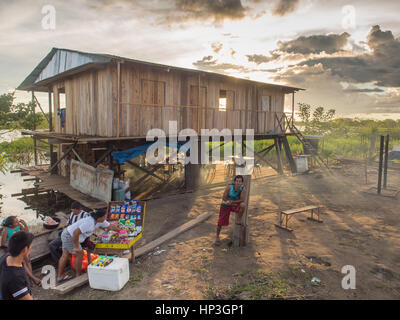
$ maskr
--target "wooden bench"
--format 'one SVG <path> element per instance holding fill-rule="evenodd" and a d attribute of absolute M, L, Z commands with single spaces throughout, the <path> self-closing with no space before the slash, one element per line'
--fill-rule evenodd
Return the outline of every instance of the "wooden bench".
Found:
<path fill-rule="evenodd" d="M 293 229 L 288 228 L 288 222 L 293 215 L 297 213 L 309 211 L 311 212 L 311 217 L 307 218 L 308 220 L 315 221 L 321 223 L 324 221 L 320 220 L 320 208 L 323 208 L 323 206 L 305 206 L 307 207 L 298 208 L 282 211 L 279 214 L 279 224 L 276 224 L 277 227 L 284 229 L 288 231 L 293 231 Z M 313 218 L 315 213 L 317 215 L 317 219 Z"/>

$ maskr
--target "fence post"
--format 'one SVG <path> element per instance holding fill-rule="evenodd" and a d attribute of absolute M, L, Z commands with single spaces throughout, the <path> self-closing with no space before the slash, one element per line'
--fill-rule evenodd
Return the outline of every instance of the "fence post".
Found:
<path fill-rule="evenodd" d="M 384 143 L 384 136 L 381 136 L 380 143 L 380 148 L 379 163 L 378 180 L 378 184 L 377 193 L 380 194 L 381 194 L 382 176 L 382 167 L 383 161 Z"/>

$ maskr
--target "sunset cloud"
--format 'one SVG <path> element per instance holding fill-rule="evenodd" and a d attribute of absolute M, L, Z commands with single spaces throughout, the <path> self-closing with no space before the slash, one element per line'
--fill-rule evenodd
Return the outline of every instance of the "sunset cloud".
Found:
<path fill-rule="evenodd" d="M 297 9 L 299 2 L 299 0 L 281 0 L 279 1 L 278 1 L 272 12 L 274 15 L 283 16 L 293 12 Z"/>
<path fill-rule="evenodd" d="M 367 38 L 367 43 L 373 52 L 347 57 L 330 57 L 315 59 L 309 59 L 300 64 L 311 66 L 320 64 L 323 65 L 325 70 L 333 75 L 337 75 L 341 78 L 348 81 L 364 83 L 369 82 L 375 82 L 377 86 L 394 87 L 400 87 L 400 39 L 395 39 L 391 31 L 382 31 L 378 25 L 371 28 Z"/>
<path fill-rule="evenodd" d="M 0 2 L 0 92 L 11 90 L 17 86 L 53 47 L 66 48 L 97 53 L 106 53 L 146 61 L 187 68 L 194 68 L 261 81 L 306 88 L 307 90 L 296 95 L 296 101 L 336 108 L 339 112 L 367 112 L 383 110 L 399 110 L 400 71 L 399 48 L 400 25 L 398 14 L 400 10 L 400 0 L 390 0 L 379 2 L 368 0 L 353 0 L 351 4 L 356 9 L 357 29 L 346 29 L 342 26 L 343 6 L 348 5 L 348 1 L 310 0 L 289 1 L 237 0 L 88 0 L 50 1 L 57 11 L 57 25 L 55 30 L 47 31 L 41 27 L 42 7 L 50 2 L 46 0 L 5 0 Z M 17 91 L 17 98 L 29 99 L 29 94 Z M 40 101 L 45 108 L 47 102 L 47 96 Z"/>

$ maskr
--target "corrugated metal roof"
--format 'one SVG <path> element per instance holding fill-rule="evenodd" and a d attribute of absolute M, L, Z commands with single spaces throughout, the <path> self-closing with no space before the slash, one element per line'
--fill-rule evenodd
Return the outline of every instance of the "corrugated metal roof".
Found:
<path fill-rule="evenodd" d="M 170 66 L 132 59 L 106 54 L 102 54 L 90 53 L 67 49 L 53 48 L 49 53 L 17 88 L 17 90 L 33 91 L 48 91 L 46 84 L 52 79 L 62 77 L 63 74 L 72 72 L 74 71 L 79 72 L 89 68 L 93 65 L 100 64 L 109 63 L 113 61 L 121 61 L 141 64 L 157 68 L 161 68 L 171 70 L 177 70 L 192 73 L 199 73 L 217 75 L 222 77 L 266 85 L 273 87 L 286 89 L 293 91 L 305 90 L 305 89 L 281 85 L 272 84 L 263 82 L 229 76 L 227 75 L 199 70 Z"/>
<path fill-rule="evenodd" d="M 92 64 L 101 63 L 107 63 L 112 61 L 112 58 L 104 55 L 94 54 L 65 49 L 53 48 L 50 52 L 17 88 L 17 90 L 26 90 L 47 91 L 47 88 L 40 85 L 40 82 L 54 77 L 75 69 L 78 70 L 82 67 Z"/>

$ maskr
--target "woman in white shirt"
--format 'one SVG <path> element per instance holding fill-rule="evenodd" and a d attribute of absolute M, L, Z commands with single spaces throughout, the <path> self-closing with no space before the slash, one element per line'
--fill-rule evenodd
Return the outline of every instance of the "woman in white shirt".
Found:
<path fill-rule="evenodd" d="M 112 230 L 119 232 L 121 230 L 116 226 L 110 224 L 106 219 L 106 209 L 100 209 L 92 212 L 88 218 L 81 219 L 64 229 L 61 235 L 62 243 L 62 255 L 59 261 L 57 281 L 60 283 L 71 279 L 64 276 L 64 270 L 67 264 L 68 260 L 70 254 L 75 254 L 76 277 L 78 277 L 81 273 L 83 254 L 81 243 L 83 242 L 94 233 L 97 228 L 105 228 L 107 231 Z"/>

